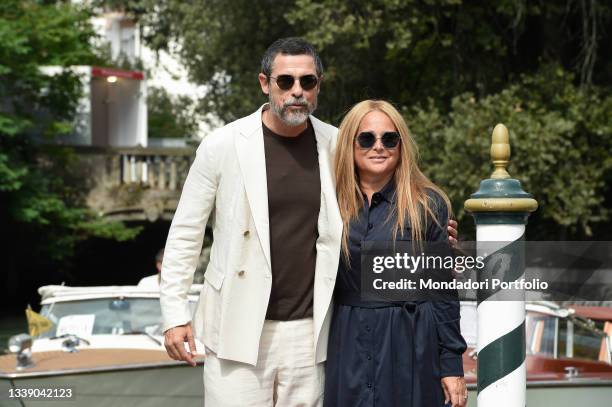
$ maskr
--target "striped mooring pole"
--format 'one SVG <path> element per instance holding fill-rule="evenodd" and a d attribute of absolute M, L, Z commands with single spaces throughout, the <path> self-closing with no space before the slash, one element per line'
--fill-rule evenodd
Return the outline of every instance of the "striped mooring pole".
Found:
<path fill-rule="evenodd" d="M 510 156 L 509 134 L 504 124 L 498 124 L 492 132 L 491 159 L 495 168 L 490 178 L 481 181 L 479 190 L 465 202 L 465 209 L 473 215 L 476 225 L 477 253 L 485 258 L 485 267 L 478 279 L 495 277 L 507 282 L 524 278 L 524 233 L 529 214 L 537 209 L 537 201 L 524 191 L 519 180 L 511 179 L 506 169 Z M 491 283 L 488 288 L 477 292 L 478 303 L 477 308 L 478 327 L 477 334 L 477 406 L 482 407 L 526 407 L 525 330 L 525 311 L 524 290 L 512 290 L 511 294 L 501 289 L 492 289 Z"/>

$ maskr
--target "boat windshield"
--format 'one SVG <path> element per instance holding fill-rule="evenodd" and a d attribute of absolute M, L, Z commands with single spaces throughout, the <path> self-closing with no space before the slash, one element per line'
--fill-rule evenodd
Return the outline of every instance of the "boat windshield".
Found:
<path fill-rule="evenodd" d="M 118 335 L 136 332 L 141 332 L 151 335 L 162 335 L 162 328 L 160 302 L 158 298 L 126 298 L 110 298 L 59 302 L 43 305 L 40 313 L 54 323 L 51 329 L 41 334 L 38 338 L 50 338 L 67 334 L 71 334 L 83 337 L 100 334 L 114 334 Z"/>
<path fill-rule="evenodd" d="M 526 341 L 528 354 L 546 356 L 556 358 L 577 358 L 595 361 L 607 361 L 607 344 L 604 334 L 586 323 L 574 318 L 564 318 L 536 313 L 528 313 L 526 320 Z"/>

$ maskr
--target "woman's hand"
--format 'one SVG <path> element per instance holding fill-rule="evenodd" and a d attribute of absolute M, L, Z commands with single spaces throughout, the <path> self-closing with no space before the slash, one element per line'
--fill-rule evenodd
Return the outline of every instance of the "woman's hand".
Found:
<path fill-rule="evenodd" d="M 441 382 L 445 397 L 445 403 L 451 402 L 452 407 L 465 407 L 466 403 L 467 403 L 468 393 L 464 377 L 458 376 L 449 376 L 441 379 Z"/>

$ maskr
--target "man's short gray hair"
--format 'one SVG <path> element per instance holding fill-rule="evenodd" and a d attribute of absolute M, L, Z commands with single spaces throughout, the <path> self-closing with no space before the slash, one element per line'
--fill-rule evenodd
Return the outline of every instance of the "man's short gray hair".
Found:
<path fill-rule="evenodd" d="M 317 73 L 319 77 L 323 74 L 323 65 L 321 60 L 313 45 L 301 38 L 297 37 L 280 38 L 270 45 L 263 56 L 261 64 L 261 72 L 268 77 L 272 74 L 273 62 L 275 58 L 278 54 L 285 55 L 309 55 L 313 57 Z"/>

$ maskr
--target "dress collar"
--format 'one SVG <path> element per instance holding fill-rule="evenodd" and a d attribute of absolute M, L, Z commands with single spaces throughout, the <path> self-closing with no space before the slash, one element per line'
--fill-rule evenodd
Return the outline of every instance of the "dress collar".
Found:
<path fill-rule="evenodd" d="M 395 181 L 393 177 L 386 185 L 377 192 L 372 195 L 372 203 L 376 204 L 380 202 L 381 199 L 386 201 L 390 203 L 394 203 L 396 198 L 396 192 Z M 365 194 L 362 195 L 365 201 L 367 198 Z"/>
<path fill-rule="evenodd" d="M 393 177 L 378 193 L 380 194 L 382 198 L 391 203 L 395 202 L 396 193 L 395 180 Z"/>

